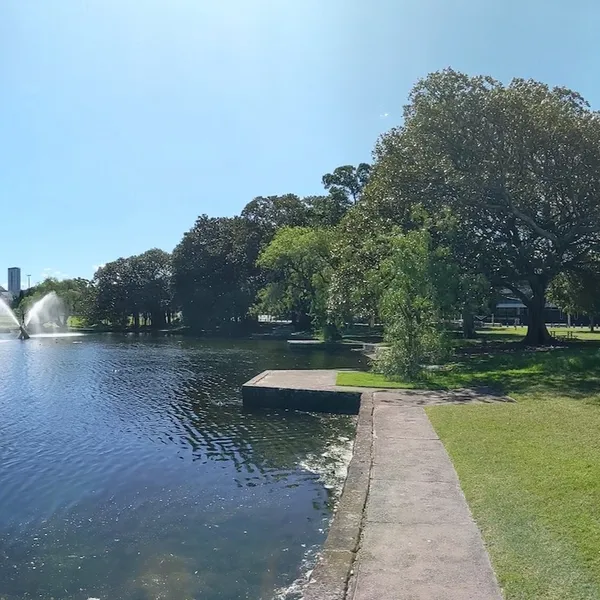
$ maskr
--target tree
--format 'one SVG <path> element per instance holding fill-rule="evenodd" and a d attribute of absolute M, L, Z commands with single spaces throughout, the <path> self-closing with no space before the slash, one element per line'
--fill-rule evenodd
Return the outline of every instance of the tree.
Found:
<path fill-rule="evenodd" d="M 382 282 L 380 265 L 390 254 L 391 228 L 386 224 L 370 217 L 364 206 L 359 204 L 352 208 L 338 227 L 332 245 L 332 255 L 333 269 L 329 300 L 329 311 L 343 321 L 350 322 L 356 319 L 368 321 L 372 324 L 379 319 L 380 300 L 385 288 Z"/>
<path fill-rule="evenodd" d="M 257 226 L 265 239 L 265 244 L 269 242 L 276 230 L 283 227 L 296 226 L 304 226 L 308 224 L 309 212 L 306 203 L 295 194 L 287 194 L 280 196 L 256 197 L 243 208 L 240 216 Z"/>
<path fill-rule="evenodd" d="M 203 214 L 197 220 L 193 228 L 187 232 L 173 253 L 173 282 L 175 298 L 181 307 L 185 321 L 196 331 L 220 328 L 228 329 L 246 322 L 249 309 L 261 284 L 260 273 L 256 264 L 262 241 L 262 232 L 253 221 L 244 217 L 224 218 L 211 218 Z"/>
<path fill-rule="evenodd" d="M 596 273 L 590 271 L 578 273 L 560 273 L 552 282 L 549 289 L 549 299 L 565 313 L 586 315 L 589 319 L 590 329 L 593 333 L 597 319 L 600 314 L 600 276 Z"/>
<path fill-rule="evenodd" d="M 313 227 L 329 228 L 337 226 L 349 209 L 350 205 L 347 201 L 345 196 L 338 194 L 330 194 L 321 196 L 310 196 L 303 199 L 307 206 L 308 210 L 308 224 Z"/>
<path fill-rule="evenodd" d="M 356 203 L 360 198 L 369 178 L 371 167 L 365 163 L 360 163 L 357 168 L 351 165 L 346 165 L 338 167 L 331 173 L 325 174 L 322 179 L 323 184 L 326 190 L 329 190 L 331 194 L 338 197 L 345 197 L 350 204 Z"/>
<path fill-rule="evenodd" d="M 130 317 L 139 314 L 137 287 L 132 266 L 132 260 L 124 258 L 120 258 L 114 261 L 107 263 L 96 271 L 92 283 L 95 289 L 95 307 L 93 313 L 93 319 L 97 322 L 105 322 L 125 328 L 129 323 Z"/>
<path fill-rule="evenodd" d="M 331 248 L 332 234 L 330 230 L 304 227 L 286 227 L 279 230 L 271 242 L 261 253 L 257 264 L 268 273 L 269 283 L 260 291 L 257 310 L 284 317 L 291 316 L 301 326 L 308 325 L 308 316 L 316 328 L 332 330 L 332 323 L 328 321 L 327 308 L 328 293 L 332 270 L 331 265 Z"/>
<path fill-rule="evenodd" d="M 167 316 L 172 310 L 172 290 L 171 286 L 172 274 L 172 263 L 170 254 L 157 248 L 147 251 L 140 255 L 131 257 L 131 274 L 135 283 L 135 298 L 134 323 L 139 327 L 139 313 L 150 314 L 152 328 L 165 327 Z"/>
<path fill-rule="evenodd" d="M 558 274 L 584 268 L 600 243 L 600 118 L 577 93 L 564 88 L 550 88 L 542 83 L 517 79 L 505 86 L 489 77 L 471 77 L 451 70 L 430 74 L 415 85 L 405 111 L 405 124 L 383 135 L 376 146 L 373 170 L 364 200 L 399 224 L 414 206 L 422 206 L 432 216 L 451 214 L 458 227 L 452 250 L 463 266 L 484 276 L 494 288 L 508 288 L 527 305 L 529 315 L 528 331 L 525 341 L 530 344 L 543 344 L 551 341 L 543 317 L 548 285 Z"/>
<path fill-rule="evenodd" d="M 379 357 L 378 365 L 386 375 L 414 379 L 422 373 L 423 363 L 435 361 L 446 356 L 448 347 L 443 326 L 444 318 L 451 313 L 456 304 L 456 297 L 453 293 L 456 270 L 450 259 L 449 250 L 439 247 L 433 248 L 430 234 L 424 230 L 416 230 L 406 234 L 399 233 L 392 238 L 392 251 L 390 257 L 382 263 L 382 272 L 387 281 L 386 290 L 382 297 L 381 312 L 385 326 L 385 336 L 388 346 Z"/>

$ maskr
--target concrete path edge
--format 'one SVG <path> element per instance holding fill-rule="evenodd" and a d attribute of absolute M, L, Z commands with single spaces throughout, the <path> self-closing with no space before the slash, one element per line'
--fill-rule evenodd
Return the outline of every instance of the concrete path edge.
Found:
<path fill-rule="evenodd" d="M 345 600 L 360 540 L 369 488 L 373 453 L 373 392 L 362 393 L 352 457 L 341 497 L 322 551 L 303 595 L 304 600 Z"/>

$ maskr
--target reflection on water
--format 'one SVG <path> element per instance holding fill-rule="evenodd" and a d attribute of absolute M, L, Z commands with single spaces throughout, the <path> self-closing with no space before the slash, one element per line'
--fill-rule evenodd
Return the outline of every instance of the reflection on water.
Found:
<path fill-rule="evenodd" d="M 268 342 L 204 342 L 112 336 L 86 336 L 75 341 L 69 338 L 41 338 L 0 345 L 2 380 L 0 396 L 0 597 L 7 600 L 34 598 L 154 600 L 269 598 L 300 576 L 304 562 L 323 541 L 331 511 L 331 499 L 342 479 L 355 423 L 351 417 L 280 412 L 245 413 L 240 406 L 239 386 L 264 368 L 322 368 L 356 365 L 356 354 L 328 356 L 320 352 L 289 353 L 284 344 Z"/>

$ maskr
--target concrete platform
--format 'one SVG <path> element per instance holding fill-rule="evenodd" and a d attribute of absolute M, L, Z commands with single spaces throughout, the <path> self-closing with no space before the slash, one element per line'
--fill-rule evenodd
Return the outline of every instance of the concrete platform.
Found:
<path fill-rule="evenodd" d="M 380 389 L 359 387 L 337 386 L 336 381 L 338 370 L 269 370 L 261 373 L 242 386 L 243 405 L 247 408 L 279 408 L 299 410 L 311 412 L 325 412 L 351 414 L 358 414 L 361 395 L 365 393 L 374 393 L 374 400 L 381 404 L 412 406 L 416 407 L 437 404 L 450 404 L 513 402 L 510 398 L 496 394 L 491 390 L 462 389 L 447 391 L 398 389 Z"/>
<path fill-rule="evenodd" d="M 242 387 L 242 400 L 245 408 L 279 408 L 299 410 L 311 412 L 322 412 L 348 414 L 358 414 L 360 406 L 360 398 L 365 388 L 351 388 L 336 386 L 337 370 L 269 370 L 260 374 L 246 383 Z"/>

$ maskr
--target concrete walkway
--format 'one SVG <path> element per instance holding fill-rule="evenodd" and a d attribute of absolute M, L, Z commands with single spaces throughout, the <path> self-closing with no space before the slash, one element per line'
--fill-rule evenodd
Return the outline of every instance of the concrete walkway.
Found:
<path fill-rule="evenodd" d="M 265 371 L 244 385 L 242 392 L 245 406 L 281 406 L 303 410 L 314 410 L 359 412 L 353 453 L 342 495 L 319 561 L 304 592 L 304 600 L 501 600 L 502 596 L 478 528 L 473 520 L 451 461 L 422 407 L 427 405 L 508 402 L 513 401 L 490 390 L 468 389 L 449 391 L 405 390 L 380 390 L 336 386 L 336 371 L 316 370 L 312 371 Z"/>
<path fill-rule="evenodd" d="M 501 600 L 501 594 L 479 531 L 471 516 L 451 461 L 422 408 L 416 407 L 401 393 L 374 394 L 372 462 L 368 495 L 358 550 L 346 597 L 355 600 Z M 432 398 L 433 403 L 438 403 L 440 398 Z"/>

